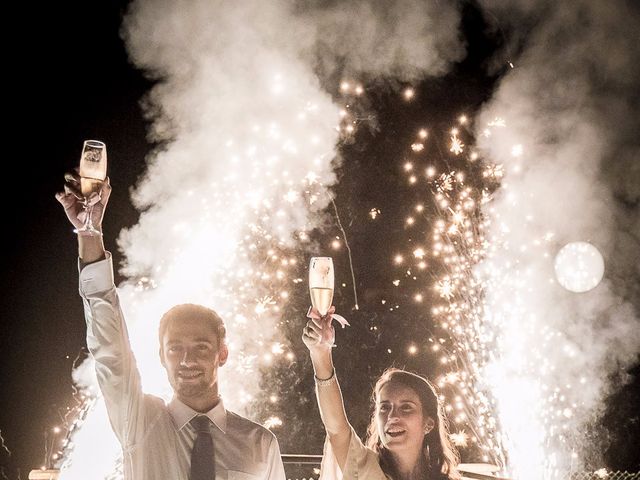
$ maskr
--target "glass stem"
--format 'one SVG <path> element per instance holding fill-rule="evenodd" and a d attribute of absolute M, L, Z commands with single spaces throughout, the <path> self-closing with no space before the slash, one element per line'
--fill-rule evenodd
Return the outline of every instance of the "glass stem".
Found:
<path fill-rule="evenodd" d="M 85 211 L 87 216 L 84 223 L 85 223 L 85 229 L 92 230 L 94 229 L 92 222 L 92 216 L 93 204 L 90 204 L 88 200 L 87 199 L 85 206 Z"/>

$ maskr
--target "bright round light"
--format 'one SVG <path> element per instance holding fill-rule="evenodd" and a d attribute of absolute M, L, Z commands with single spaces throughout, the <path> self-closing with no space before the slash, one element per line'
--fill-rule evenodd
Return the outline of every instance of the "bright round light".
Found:
<path fill-rule="evenodd" d="M 602 256 L 596 247 L 589 243 L 585 242 L 573 242 L 564 246 L 558 253 L 555 258 L 554 266 L 557 280 L 566 289 L 573 292 L 580 293 L 588 291 L 594 288 L 599 284 L 603 277 L 604 271 L 604 261 Z"/>

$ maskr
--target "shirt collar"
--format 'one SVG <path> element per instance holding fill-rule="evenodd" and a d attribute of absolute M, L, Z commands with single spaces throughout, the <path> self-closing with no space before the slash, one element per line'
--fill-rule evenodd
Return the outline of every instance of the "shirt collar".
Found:
<path fill-rule="evenodd" d="M 194 417 L 200 414 L 182 402 L 176 397 L 174 396 L 168 406 L 168 409 L 174 423 L 178 430 L 182 430 Z M 226 410 L 221 396 L 219 396 L 219 400 L 215 407 L 204 413 L 222 433 L 226 433 L 226 421 L 227 419 Z"/>

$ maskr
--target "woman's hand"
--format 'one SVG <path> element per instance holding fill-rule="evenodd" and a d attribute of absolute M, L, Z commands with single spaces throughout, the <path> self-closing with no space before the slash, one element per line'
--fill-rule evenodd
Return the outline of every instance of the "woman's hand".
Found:
<path fill-rule="evenodd" d="M 307 313 L 308 321 L 303 331 L 302 339 L 304 343 L 310 351 L 326 349 L 330 349 L 334 344 L 335 338 L 335 330 L 332 324 L 332 315 L 335 311 L 335 307 L 331 306 L 324 317 L 320 315 L 319 311 L 315 308 L 311 307 Z"/>

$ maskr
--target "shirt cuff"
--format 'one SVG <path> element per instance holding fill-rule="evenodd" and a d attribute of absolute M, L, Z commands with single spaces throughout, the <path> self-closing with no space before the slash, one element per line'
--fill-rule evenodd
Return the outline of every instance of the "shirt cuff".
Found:
<path fill-rule="evenodd" d="M 111 253 L 107 251 L 105 254 L 105 259 L 83 266 L 78 259 L 79 279 L 79 289 L 81 296 L 85 297 L 114 288 L 114 277 Z"/>

